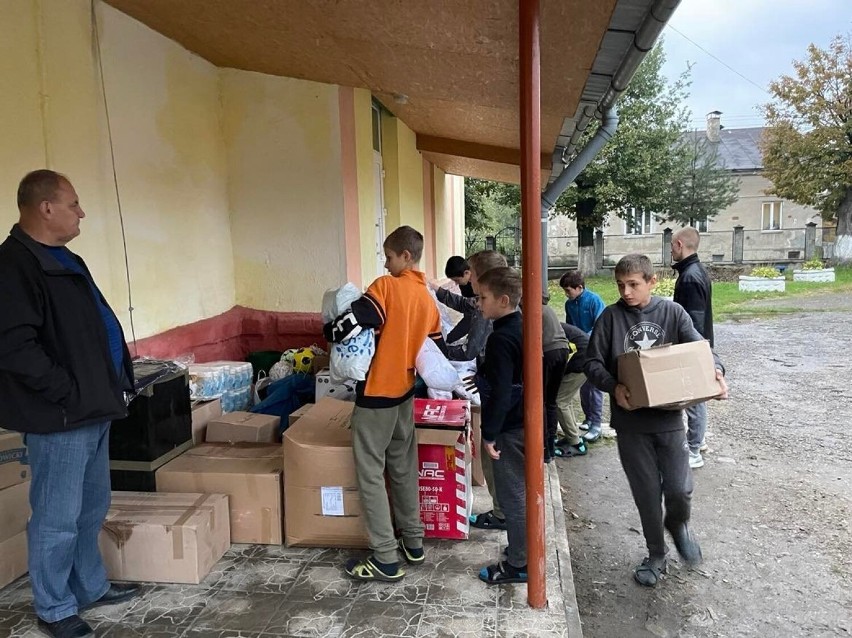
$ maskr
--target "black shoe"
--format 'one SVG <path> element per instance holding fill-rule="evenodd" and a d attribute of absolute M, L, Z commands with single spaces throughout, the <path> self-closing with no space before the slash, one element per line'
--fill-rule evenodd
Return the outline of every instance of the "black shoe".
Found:
<path fill-rule="evenodd" d="M 691 533 L 687 524 L 683 523 L 674 524 L 666 522 L 665 526 L 671 535 L 677 550 L 680 555 L 688 565 L 696 565 L 702 562 L 702 554 L 700 546 Z"/>
<path fill-rule="evenodd" d="M 84 607 L 84 609 L 88 609 L 101 606 L 117 604 L 133 598 L 139 594 L 139 585 L 127 584 L 111 583 L 109 588 L 105 594 L 95 601 Z"/>
<path fill-rule="evenodd" d="M 48 622 L 38 617 L 38 628 L 44 633 L 53 638 L 77 638 L 94 637 L 95 634 L 90 625 L 84 621 L 78 616 L 74 615 L 55 622 Z"/>

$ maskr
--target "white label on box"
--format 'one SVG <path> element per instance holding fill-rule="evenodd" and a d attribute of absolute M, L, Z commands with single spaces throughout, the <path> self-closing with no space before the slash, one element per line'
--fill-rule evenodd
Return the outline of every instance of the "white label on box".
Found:
<path fill-rule="evenodd" d="M 344 516 L 343 488 L 340 486 L 335 487 L 321 487 L 322 509 L 323 516 Z"/>

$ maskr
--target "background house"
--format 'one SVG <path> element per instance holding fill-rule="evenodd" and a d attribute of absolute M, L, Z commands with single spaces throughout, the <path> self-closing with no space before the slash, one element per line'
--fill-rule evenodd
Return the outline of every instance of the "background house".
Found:
<path fill-rule="evenodd" d="M 703 235 L 699 253 L 703 261 L 729 263 L 735 261 L 734 246 L 734 228 L 742 227 L 742 261 L 757 263 L 782 263 L 803 260 L 805 256 L 806 227 L 815 223 L 814 242 L 817 252 L 829 257 L 834 235 L 833 226 L 825 226 L 816 210 L 766 193 L 773 185 L 763 174 L 763 163 L 760 142 L 763 128 L 728 129 L 721 126 L 721 112 L 715 111 L 707 115 L 707 129 L 691 133 L 703 137 L 717 148 L 719 165 L 739 179 L 738 199 L 711 220 L 694 224 Z M 679 225 L 656 219 L 652 213 L 641 214 L 633 225 L 611 212 L 603 229 L 603 263 L 614 263 L 624 254 L 639 252 L 647 254 L 658 263 L 663 263 L 668 244 L 662 235 L 666 228 L 676 229 Z M 577 247 L 576 223 L 564 216 L 556 216 L 550 222 L 549 252 L 554 265 L 576 261 Z"/>

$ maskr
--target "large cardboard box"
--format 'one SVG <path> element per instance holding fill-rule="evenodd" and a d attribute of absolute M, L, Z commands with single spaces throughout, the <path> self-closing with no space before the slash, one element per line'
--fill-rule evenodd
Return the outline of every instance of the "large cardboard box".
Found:
<path fill-rule="evenodd" d="M 298 419 L 305 414 L 316 405 L 312 403 L 309 403 L 302 406 L 290 414 L 289 417 L 288 427 L 292 427 Z"/>
<path fill-rule="evenodd" d="M 710 399 L 719 394 L 721 389 L 715 377 L 715 365 L 709 344 L 706 340 L 626 352 L 618 357 L 618 380 L 630 390 L 630 404 L 636 407 L 651 407 L 667 409 L 682 409 Z"/>
<path fill-rule="evenodd" d="M 4 541 L 26 530 L 27 524 L 30 514 L 29 494 L 30 480 L 16 485 L 0 490 L 0 541 Z"/>
<path fill-rule="evenodd" d="M 205 441 L 207 427 L 210 421 L 222 416 L 222 412 L 221 399 L 215 399 L 210 401 L 203 401 L 195 402 L 192 408 L 192 436 L 193 444 L 197 445 Z"/>
<path fill-rule="evenodd" d="M 350 421 L 354 403 L 322 397 L 283 434 L 283 448 L 285 475 L 285 520 L 287 544 L 293 546 L 339 547 L 368 547 L 368 540 L 359 493 L 357 487 Z"/>
<path fill-rule="evenodd" d="M 0 541 L 0 589 L 27 573 L 28 569 L 28 554 L 27 537 L 26 532 L 21 532 L 6 540 Z"/>
<path fill-rule="evenodd" d="M 99 545 L 107 572 L 108 578 L 115 580 L 196 584 L 202 581 L 230 546 L 228 511 L 228 497 L 221 494 L 113 492 L 112 503 L 99 536 Z"/>
<path fill-rule="evenodd" d="M 280 445 L 241 443 L 235 444 L 207 443 L 193 448 L 156 471 L 157 492 L 227 494 L 229 498 L 231 541 L 237 543 L 281 544 L 283 539 L 282 530 L 282 459 Z"/>
<path fill-rule="evenodd" d="M 30 469 L 26 461 L 26 448 L 20 433 L 0 429 L 0 490 L 29 480 L 30 476 Z"/>
<path fill-rule="evenodd" d="M 258 414 L 240 411 L 236 411 L 221 416 L 208 422 L 206 440 L 208 442 L 229 442 L 233 443 L 240 442 L 274 443 L 279 440 L 278 434 L 281 417 L 264 414 Z"/>
<path fill-rule="evenodd" d="M 470 468 L 472 463 L 468 432 L 469 420 L 469 407 L 467 401 L 453 400 L 415 399 L 414 406 L 418 451 L 420 511 L 427 538 L 466 539 L 469 534 L 469 517 L 472 511 L 473 497 Z"/>
<path fill-rule="evenodd" d="M 473 486 L 486 486 L 486 480 L 482 465 L 482 454 L 484 453 L 481 441 L 481 406 L 471 406 L 471 432 L 470 443 L 472 456 L 471 473 L 471 478 Z"/>

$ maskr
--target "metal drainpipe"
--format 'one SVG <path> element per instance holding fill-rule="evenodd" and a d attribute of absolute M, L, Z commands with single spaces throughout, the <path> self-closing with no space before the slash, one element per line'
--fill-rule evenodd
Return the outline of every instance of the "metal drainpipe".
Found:
<path fill-rule="evenodd" d="M 548 223 L 548 215 L 559 197 L 593 159 L 614 133 L 618 124 L 618 117 L 614 104 L 626 88 L 645 56 L 653 47 L 658 37 L 682 0 L 657 0 L 635 34 L 632 47 L 614 75 L 609 87 L 596 108 L 586 107 L 578 121 L 573 134 L 565 150 L 566 154 L 575 147 L 592 118 L 597 116 L 602 119 L 602 125 L 596 134 L 563 171 L 557 179 L 546 188 L 541 198 L 542 268 L 543 290 L 547 291 L 549 262 L 547 249 Z M 611 123 L 607 130 L 608 118 Z"/>

